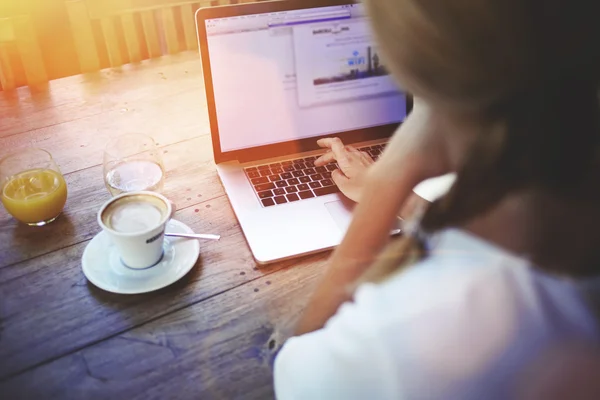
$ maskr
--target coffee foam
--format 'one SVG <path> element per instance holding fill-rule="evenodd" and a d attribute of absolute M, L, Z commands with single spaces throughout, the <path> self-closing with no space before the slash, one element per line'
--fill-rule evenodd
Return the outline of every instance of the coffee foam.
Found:
<path fill-rule="evenodd" d="M 108 206 L 102 215 L 102 222 L 109 228 L 121 233 L 137 233 L 146 231 L 154 228 L 158 226 L 163 222 L 167 212 L 167 206 L 158 198 L 146 195 L 136 195 L 134 196 L 127 196 L 115 201 Z"/>

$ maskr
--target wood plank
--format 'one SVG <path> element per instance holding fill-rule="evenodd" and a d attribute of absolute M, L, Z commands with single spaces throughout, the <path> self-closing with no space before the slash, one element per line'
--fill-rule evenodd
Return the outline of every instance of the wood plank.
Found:
<path fill-rule="evenodd" d="M 26 88 L 19 88 L 12 94 L 0 93 L 0 138 L 97 115 L 104 112 L 128 109 L 141 103 L 189 91 L 196 91 L 196 101 L 202 102 L 205 97 L 199 59 L 197 53 L 187 52 L 168 57 L 145 61 L 140 64 L 127 65 L 118 70 L 109 69 L 86 75 L 78 75 L 49 82 L 49 91 L 33 92 Z M 1 152 L 6 146 L 0 146 Z"/>
<path fill-rule="evenodd" d="M 156 25 L 154 11 L 150 10 L 141 13 L 142 23 L 146 42 L 150 58 L 160 57 L 162 53 L 160 46 L 160 42 Z"/>
<path fill-rule="evenodd" d="M 101 25 L 105 42 L 107 49 L 109 57 L 110 67 L 118 67 L 126 63 L 125 59 L 122 56 L 118 40 L 117 32 L 114 25 L 114 21 L 112 17 L 105 17 L 100 20 Z"/>
<path fill-rule="evenodd" d="M 209 127 L 204 117 L 206 110 L 202 105 L 192 103 L 198 99 L 187 93 L 162 98 L 164 105 L 159 101 L 141 104 L 136 107 L 126 105 L 127 109 L 113 111 L 63 124 L 48 127 L 18 135 L 0 139 L 0 156 L 28 147 L 42 147 L 52 154 L 64 174 L 101 164 L 103 159 L 103 151 L 108 141 L 128 132 L 137 132 L 144 133 L 154 138 L 161 146 L 208 134 Z M 190 100 L 189 105 L 180 105 L 176 102 L 180 99 Z M 156 117 L 155 121 L 151 118 L 152 112 Z"/>
<path fill-rule="evenodd" d="M 137 31 L 132 13 L 121 14 L 121 22 L 122 24 L 130 62 L 135 63 L 142 61 L 141 51 L 141 47 L 140 42 L 137 35 Z"/>
<path fill-rule="evenodd" d="M 151 294 L 132 296 L 115 295 L 101 291 L 87 282 L 80 269 L 80 259 L 85 247 L 84 243 L 0 270 L 0 295 L 3 300 L 0 310 L 0 320 L 3 328 L 0 340 L 0 380 L 50 359 L 61 356 L 122 332 L 230 289 L 260 276 L 272 273 L 286 266 L 295 265 L 300 269 L 325 256 L 315 256 L 303 261 L 289 261 L 259 269 L 255 265 L 226 198 L 222 197 L 177 212 L 176 217 L 198 232 L 211 232 L 218 226 L 223 238 L 218 242 L 202 242 L 201 258 L 195 269 L 182 281 L 170 288 Z"/>
<path fill-rule="evenodd" d="M 21 398 L 73 399 L 77 398 L 160 399 L 174 396 L 183 399 L 228 399 L 233 398 L 260 399 L 273 397 L 271 367 L 275 353 L 291 332 L 293 324 L 308 301 L 310 293 L 325 270 L 323 256 L 315 256 L 301 261 L 294 266 L 256 280 L 220 295 L 198 303 L 105 341 L 39 367 L 0 384 L 0 391 Z"/>
<path fill-rule="evenodd" d="M 102 164 L 66 175 L 69 196 L 63 215 L 53 223 L 45 227 L 33 228 L 18 223 L 0 206 L 0 271 L 4 267 L 91 239 L 98 230 L 95 213 L 102 203 L 110 198 L 103 181 L 103 171 Z M 196 139 L 188 140 L 172 145 L 163 147 L 163 158 L 166 170 L 164 194 L 174 202 L 179 209 L 187 208 L 206 200 L 223 196 L 224 192 L 218 179 L 212 157 L 209 136 L 204 136 Z"/>
<path fill-rule="evenodd" d="M 198 43 L 196 31 L 194 10 L 192 4 L 181 5 L 181 12 L 182 20 L 186 42 L 186 46 L 188 50 L 198 50 Z"/>
<path fill-rule="evenodd" d="M 166 40 L 167 50 L 169 54 L 174 54 L 180 51 L 179 41 L 177 35 L 177 31 L 174 12 L 174 8 L 164 8 L 159 11 L 162 21 L 163 32 Z"/>
<path fill-rule="evenodd" d="M 65 2 L 66 9 L 68 14 L 70 24 L 73 32 L 78 32 L 73 37 L 78 58 L 81 72 L 86 73 L 96 71 L 100 69 L 100 62 L 91 23 L 84 0 L 70 0 Z"/>

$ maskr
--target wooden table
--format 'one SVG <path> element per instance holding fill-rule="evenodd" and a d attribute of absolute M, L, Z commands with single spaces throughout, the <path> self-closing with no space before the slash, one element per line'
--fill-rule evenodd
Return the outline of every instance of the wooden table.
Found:
<path fill-rule="evenodd" d="M 53 81 L 43 92 L 33 93 L 27 88 L 0 94 L 0 156 L 21 147 L 37 146 L 51 151 L 65 176 L 70 193 L 64 214 L 48 227 L 32 228 L 17 224 L 4 209 L 0 209 L 0 398 L 5 399 L 188 399 L 273 398 L 271 367 L 274 355 L 289 333 L 325 266 L 326 253 L 260 268 L 255 264 L 217 176 L 213 162 L 206 105 L 198 55 L 192 52 L 115 69 Z M 164 194 L 178 204 L 176 217 L 197 231 L 222 234 L 221 242 L 201 242 L 201 257 L 192 271 L 181 281 L 155 293 L 131 296 L 107 293 L 88 283 L 81 270 L 81 256 L 87 244 L 100 230 L 96 222 L 96 211 L 109 197 L 102 178 L 102 155 L 106 142 L 117 135 L 134 131 L 150 134 L 160 144 L 167 170 Z"/>

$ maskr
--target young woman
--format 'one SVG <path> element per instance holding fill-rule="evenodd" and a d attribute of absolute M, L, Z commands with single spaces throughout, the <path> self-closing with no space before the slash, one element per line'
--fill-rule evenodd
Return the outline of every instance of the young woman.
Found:
<path fill-rule="evenodd" d="M 598 89 L 600 81 L 600 2 L 588 0 L 367 0 L 366 6 L 388 67 L 401 86 L 416 96 L 415 109 L 393 138 L 380 160 L 373 165 L 358 152 L 333 138 L 319 143 L 330 150 L 319 162 L 337 161 L 341 169 L 332 176 L 345 194 L 359 202 L 348 235 L 332 256 L 328 271 L 298 324 L 297 335 L 285 344 L 275 363 L 275 389 L 279 399 L 515 398 L 539 393 L 599 394 L 597 385 L 600 302 L 600 116 Z M 388 233 L 393 220 L 417 183 L 449 172 L 457 172 L 457 179 L 448 194 L 417 212 L 404 237 L 389 244 Z M 557 365 L 568 366 L 559 376 L 584 379 L 577 384 L 539 378 Z"/>

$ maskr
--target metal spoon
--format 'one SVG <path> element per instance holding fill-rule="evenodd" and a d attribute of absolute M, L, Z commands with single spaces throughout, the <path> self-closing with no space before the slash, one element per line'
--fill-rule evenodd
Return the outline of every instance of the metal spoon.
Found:
<path fill-rule="evenodd" d="M 206 234 L 194 234 L 174 233 L 165 233 L 165 236 L 172 237 L 177 237 L 193 239 L 215 240 L 217 241 L 220 240 L 221 236 L 220 235 Z"/>

